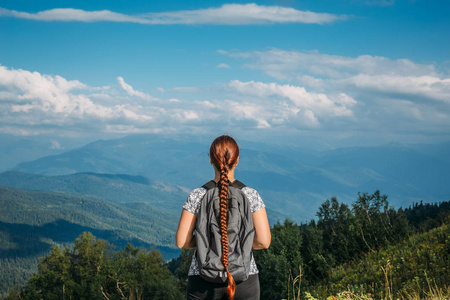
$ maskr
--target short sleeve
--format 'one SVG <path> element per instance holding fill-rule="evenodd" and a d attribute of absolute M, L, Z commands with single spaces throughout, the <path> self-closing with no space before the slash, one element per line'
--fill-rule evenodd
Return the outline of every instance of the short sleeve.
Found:
<path fill-rule="evenodd" d="M 207 191 L 205 188 L 201 187 L 200 188 L 194 189 L 190 194 L 184 203 L 183 206 L 184 209 L 196 215 L 197 215 L 198 211 L 199 211 L 202 198 L 203 198 Z"/>
<path fill-rule="evenodd" d="M 261 197 L 258 192 L 254 189 L 249 187 L 244 187 L 241 191 L 245 194 L 249 201 L 251 212 L 253 213 L 260 210 L 260 209 L 265 208 L 265 205 Z"/>

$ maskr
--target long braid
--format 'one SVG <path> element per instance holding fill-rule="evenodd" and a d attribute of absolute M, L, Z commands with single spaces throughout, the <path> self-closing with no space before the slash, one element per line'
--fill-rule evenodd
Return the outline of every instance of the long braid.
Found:
<path fill-rule="evenodd" d="M 229 169 L 225 166 L 220 169 L 220 218 L 222 250 L 222 262 L 226 271 L 227 271 L 228 281 L 227 293 L 230 300 L 234 299 L 235 289 L 236 285 L 234 279 L 230 273 L 228 269 L 228 256 L 229 252 L 228 243 L 227 220 L 228 222 L 228 188 L 229 182 L 227 174 Z"/>
<path fill-rule="evenodd" d="M 228 225 L 228 188 L 229 184 L 228 171 L 236 165 L 239 154 L 239 148 L 236 142 L 231 136 L 224 135 L 215 139 L 211 145 L 210 150 L 210 154 L 211 162 L 220 173 L 220 195 L 219 193 L 220 201 L 220 224 L 221 232 L 222 254 L 222 262 L 224 267 L 227 272 L 228 282 L 227 293 L 230 300 L 234 299 L 236 284 L 228 269 L 228 256 L 229 254 L 228 233 L 227 229 Z"/>

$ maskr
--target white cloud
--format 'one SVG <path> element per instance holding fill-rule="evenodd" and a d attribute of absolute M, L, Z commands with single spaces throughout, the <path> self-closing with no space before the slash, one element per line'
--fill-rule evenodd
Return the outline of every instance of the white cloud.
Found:
<path fill-rule="evenodd" d="M 432 65 L 420 65 L 407 60 L 390 60 L 386 58 L 364 56 L 353 58 L 325 55 L 307 52 L 308 58 L 317 60 L 317 65 L 309 61 L 303 65 L 292 59 L 296 69 L 287 64 L 287 82 L 279 81 L 267 82 L 234 80 L 222 85 L 218 84 L 200 89 L 193 87 L 181 87 L 165 90 L 165 98 L 158 99 L 135 89 L 121 77 L 117 78 L 118 84 L 108 88 L 90 86 L 77 80 L 0 66 L 0 132 L 20 134 L 38 134 L 44 131 L 59 132 L 64 135 L 70 133 L 92 134 L 117 133 L 172 132 L 189 134 L 195 132 L 215 132 L 221 128 L 225 129 L 248 130 L 254 133 L 268 134 L 278 132 L 310 131 L 319 134 L 329 131 L 348 136 L 356 132 L 364 135 L 370 132 L 403 132 L 419 131 L 431 135 L 440 133 L 450 126 L 449 78 L 437 73 Z M 282 53 L 277 53 L 277 60 L 268 61 L 276 55 L 271 55 L 265 60 L 264 53 L 233 53 L 246 60 L 249 67 L 267 70 L 266 60 L 273 65 L 268 69 L 282 71 L 285 66 Z M 284 56 L 301 57 L 298 52 L 286 52 Z M 328 60 L 328 64 L 323 64 L 321 59 Z M 174 92 L 182 92 L 174 98 Z"/>
<path fill-rule="evenodd" d="M 220 49 L 216 51 L 218 52 L 217 53 L 224 55 L 227 55 L 228 53 L 229 52 L 221 49 Z"/>
<path fill-rule="evenodd" d="M 217 65 L 216 68 L 224 68 L 228 69 L 231 68 L 229 65 L 224 63 L 221 63 Z"/>
<path fill-rule="evenodd" d="M 393 93 L 403 95 L 408 99 L 412 95 L 446 102 L 450 102 L 450 77 L 438 73 L 434 65 L 417 64 L 407 59 L 392 60 L 385 57 L 362 55 L 355 58 L 333 55 L 323 54 L 316 51 L 303 52 L 295 51 L 286 51 L 274 49 L 263 52 L 258 51 L 242 53 L 238 52 L 225 53 L 229 56 L 249 60 L 246 66 L 250 68 L 260 69 L 270 76 L 282 81 L 296 81 L 316 89 L 330 91 L 335 90 L 349 92 L 356 89 L 360 92 L 364 90 L 375 90 L 385 93 Z"/>
<path fill-rule="evenodd" d="M 68 8 L 59 8 L 33 13 L 24 12 L 0 8 L 0 16 L 36 20 L 41 21 L 94 22 L 106 21 L 113 22 L 126 22 L 155 25 L 186 24 L 244 25 L 257 24 L 286 23 L 299 23 L 322 24 L 334 22 L 340 20 L 346 19 L 346 16 L 340 16 L 332 14 L 297 10 L 293 8 L 278 6 L 264 6 L 251 3 L 249 4 L 225 4 L 218 8 L 211 8 L 195 10 L 176 11 L 149 13 L 134 15 L 129 15 L 113 12 L 108 10 L 94 11 L 86 11 L 78 9 Z"/>
<path fill-rule="evenodd" d="M 450 75 L 437 71 L 436 65 L 416 63 L 408 59 L 390 59 L 385 57 L 366 55 L 352 57 L 324 54 L 317 51 L 286 51 L 278 49 L 265 51 L 243 52 L 235 51 L 222 51 L 218 53 L 242 60 L 246 68 L 259 69 L 279 82 L 263 87 L 253 83 L 249 93 L 270 93 L 288 98 L 297 105 L 304 105 L 303 109 L 309 109 L 310 115 L 314 115 L 319 123 L 323 125 L 323 118 L 318 113 L 322 111 L 336 116 L 352 114 L 352 123 L 348 123 L 346 118 L 334 118 L 341 121 L 340 126 L 341 130 L 372 131 L 401 132 L 427 132 L 432 135 L 445 133 L 444 128 L 450 126 Z M 358 105 L 354 105 L 355 100 Z"/>
<path fill-rule="evenodd" d="M 98 22 L 102 21 L 119 22 L 130 22 L 135 23 L 148 24 L 149 20 L 143 18 L 112 12 L 108 10 L 94 11 L 85 11 L 80 9 L 66 8 L 59 8 L 37 12 L 38 13 L 30 13 L 13 10 L 9 10 L 4 8 L 0 8 L 0 16 L 11 17 L 41 21 L 64 21 L 69 22 L 73 21 L 84 22 Z"/>
<path fill-rule="evenodd" d="M 255 127 L 259 129 L 270 128 L 271 126 L 266 118 L 270 115 L 264 107 L 260 105 L 256 105 L 252 103 L 248 102 L 226 101 L 226 107 L 232 114 L 232 119 L 239 120 L 249 120 L 255 123 Z"/>
<path fill-rule="evenodd" d="M 119 76 L 118 78 L 117 76 L 117 80 L 122 89 L 127 92 L 130 96 L 135 96 L 142 99 L 147 100 L 156 100 L 156 98 L 154 98 L 151 96 L 145 93 L 138 91 L 134 90 L 133 87 L 126 83 L 123 78 Z"/>
<path fill-rule="evenodd" d="M 6 96 L 0 101 L 1 111 L 1 128 L 17 127 L 19 131 L 21 126 L 27 126 L 60 127 L 66 129 L 84 124 L 93 124 L 94 127 L 105 122 L 121 122 L 150 120 L 152 116 L 140 114 L 140 107 L 123 104 L 112 104 L 111 98 L 116 96 L 107 94 L 109 89 L 92 88 L 76 80 L 67 80 L 59 76 L 43 75 L 37 72 L 32 72 L 20 69 L 16 70 L 0 66 L 0 92 Z M 89 94 L 91 90 L 96 90 L 96 94 Z M 141 95 L 135 93 L 136 97 Z M 33 132 L 39 131 L 36 128 Z"/>
<path fill-rule="evenodd" d="M 317 13 L 306 11 L 300 11 L 292 8 L 277 6 L 263 6 L 252 3 L 250 4 L 225 4 L 218 8 L 212 8 L 190 11 L 181 11 L 158 13 L 152 13 L 145 15 L 157 24 L 213 24 L 236 25 L 262 24 L 273 23 L 313 23 L 320 24 L 329 23 L 346 17 L 331 14 L 323 13 Z"/>
<path fill-rule="evenodd" d="M 418 97 L 432 99 L 445 102 L 450 104 L 450 78 L 440 78 L 436 76 L 406 76 L 384 75 L 375 75 L 360 74 L 344 79 L 338 82 L 339 84 L 352 85 L 361 89 L 372 90 L 387 94 L 385 93 L 401 94 L 404 98 L 413 97 Z"/>
<path fill-rule="evenodd" d="M 187 93 L 193 93 L 198 91 L 198 88 L 196 87 L 175 87 L 171 89 L 173 91 Z"/>
<path fill-rule="evenodd" d="M 338 116 L 351 116 L 352 114 L 350 107 L 356 104 L 356 101 L 347 95 L 344 94 L 336 95 L 332 101 L 331 96 L 319 93 L 315 93 L 307 92 L 304 87 L 289 85 L 281 85 L 274 83 L 250 82 L 242 82 L 235 80 L 230 83 L 230 86 L 240 92 L 248 95 L 252 95 L 265 98 L 266 97 L 277 97 L 289 99 L 294 106 L 298 108 L 307 109 L 318 114 Z"/>
<path fill-rule="evenodd" d="M 305 74 L 322 77 L 331 78 L 343 78 L 362 73 L 371 75 L 388 74 L 403 76 L 411 76 L 436 75 L 436 68 L 432 65 L 417 64 L 407 59 L 392 60 L 388 58 L 378 56 L 362 55 L 355 58 L 335 55 L 324 54 L 317 51 L 288 51 L 276 49 L 265 51 L 243 52 L 218 52 L 232 57 L 246 59 L 251 61 L 246 66 L 262 70 L 274 77 L 282 80 Z"/>
<path fill-rule="evenodd" d="M 23 70 L 10 70 L 3 66 L 0 66 L 0 86 L 6 87 L 6 91 L 14 95 L 11 100 L 15 101 L 15 111 L 28 111 L 32 109 L 38 109 L 44 111 L 53 111 L 57 113 L 91 114 L 104 116 L 112 114 L 110 110 L 97 106 L 84 95 L 70 93 L 75 90 L 86 90 L 87 86 L 76 80 L 69 81 L 59 76 L 54 76 L 42 75 L 37 72 L 31 72 Z"/>
<path fill-rule="evenodd" d="M 229 87 L 238 93 L 244 96 L 249 96 L 262 107 L 265 107 L 265 113 L 258 111 L 254 115 L 266 115 L 267 125 L 270 123 L 276 124 L 287 123 L 294 121 L 303 126 L 312 127 L 316 127 L 320 125 L 322 120 L 327 120 L 342 117 L 353 117 L 352 107 L 356 104 L 356 101 L 346 94 L 328 95 L 317 93 L 308 92 L 302 87 L 290 85 L 280 85 L 276 83 L 248 82 L 242 82 L 235 80 L 229 83 Z"/>
<path fill-rule="evenodd" d="M 218 99 L 199 100 L 193 101 L 173 98 L 157 99 L 141 91 L 137 91 L 121 77 L 117 77 L 118 86 L 105 89 L 89 86 L 77 80 L 68 80 L 59 76 L 52 76 L 24 70 L 13 70 L 0 65 L 0 132 L 36 134 L 43 131 L 78 132 L 94 134 L 103 132 L 118 133 L 155 132 L 159 130 L 191 133 L 197 130 L 210 130 L 217 127 L 217 120 L 221 120 L 221 126 L 228 126 L 258 130 L 270 130 L 277 127 L 314 128 L 322 125 L 323 120 L 351 117 L 352 113 L 351 108 L 356 102 L 347 95 L 329 95 L 308 92 L 302 87 L 270 83 L 233 81 L 226 85 L 225 91 L 231 94 Z M 202 91 L 194 87 L 181 87 L 174 90 L 184 92 L 188 91 L 194 93 L 195 97 L 202 95 Z M 215 87 L 221 90 L 220 94 L 224 92 L 223 87 Z"/>

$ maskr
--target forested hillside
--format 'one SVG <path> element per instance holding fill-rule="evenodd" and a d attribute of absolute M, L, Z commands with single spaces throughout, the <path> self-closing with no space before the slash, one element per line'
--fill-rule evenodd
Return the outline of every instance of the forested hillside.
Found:
<path fill-rule="evenodd" d="M 0 187 L 0 290 L 5 291 L 9 287 L 15 284 L 23 284 L 36 269 L 38 257 L 47 255 L 52 245 L 72 245 L 76 237 L 85 231 L 91 232 L 97 236 L 110 242 L 119 247 L 123 247 L 129 243 L 141 247 L 158 247 L 166 259 L 177 256 L 180 251 L 174 246 L 173 238 L 176 227 L 176 217 L 161 209 L 157 209 L 150 204 L 142 202 L 132 203 L 116 203 L 97 198 L 74 196 L 63 193 L 40 191 L 30 191 L 7 187 Z"/>
<path fill-rule="evenodd" d="M 285 284 L 289 279 L 286 274 L 292 274 L 291 283 L 295 277 L 301 276 L 301 294 L 308 292 L 319 299 L 323 299 L 330 295 L 335 295 L 349 289 L 356 294 L 362 292 L 376 299 L 383 299 L 387 296 L 383 268 L 389 268 L 390 290 L 395 299 L 403 295 L 407 292 L 418 293 L 423 297 L 428 287 L 424 271 L 429 275 L 428 279 L 443 287 L 450 282 L 450 275 L 448 271 L 450 246 L 447 234 L 450 214 L 449 201 L 436 206 L 440 208 L 440 213 L 432 223 L 437 226 L 444 226 L 434 231 L 423 234 L 421 229 L 425 223 L 430 223 L 429 214 L 424 211 L 420 212 L 420 205 L 409 209 L 409 214 L 405 214 L 402 209 L 396 210 L 390 207 L 386 197 L 377 191 L 373 194 L 360 194 L 355 202 L 350 207 L 334 198 L 323 203 L 317 214 L 318 221 L 312 221 L 306 224 L 297 225 L 287 221 L 283 224 L 276 224 L 272 230 L 274 237 L 272 246 L 267 250 L 257 252 L 256 256 L 262 267 L 261 282 L 269 286 L 275 282 L 279 290 L 283 290 L 286 298 L 289 291 Z M 266 300 L 280 293 L 276 289 L 264 291 Z M 416 216 L 416 224 L 409 221 L 412 215 Z M 273 274 L 279 274 L 278 278 L 272 278 Z M 294 290 L 291 285 L 290 294 Z"/>
<path fill-rule="evenodd" d="M 50 191 L 61 192 L 66 194 L 85 197 L 86 196 L 104 200 L 111 203 L 138 209 L 140 205 L 144 204 L 145 210 L 148 214 L 147 218 L 150 223 L 153 220 L 157 221 L 161 215 L 168 216 L 164 220 L 172 224 L 170 228 L 173 229 L 177 224 L 182 204 L 189 192 L 189 189 L 176 185 L 147 178 L 142 176 L 135 176 L 124 174 L 77 173 L 68 175 L 47 176 L 21 172 L 9 171 L 0 173 L 0 185 L 30 190 Z M 279 213 L 268 207 L 269 220 L 273 225 L 278 220 L 282 220 L 286 218 L 286 214 Z"/>

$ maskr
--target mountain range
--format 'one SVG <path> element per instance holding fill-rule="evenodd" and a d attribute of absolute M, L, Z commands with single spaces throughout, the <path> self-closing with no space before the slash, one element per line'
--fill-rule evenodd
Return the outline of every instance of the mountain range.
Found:
<path fill-rule="evenodd" d="M 300 222 L 308 220 L 314 217 L 313 213 L 321 203 L 335 195 L 342 201 L 350 203 L 357 197 L 357 192 L 372 192 L 378 189 L 389 196 L 390 203 L 395 207 L 408 206 L 414 201 L 434 202 L 448 199 L 450 195 L 450 186 L 447 182 L 450 177 L 450 160 L 446 154 L 450 154 L 450 143 L 434 145 L 408 146 L 397 144 L 373 147 L 362 147 L 342 148 L 323 151 L 308 150 L 292 146 L 274 145 L 242 141 L 240 156 L 240 163 L 236 170 L 236 178 L 259 191 L 267 205 L 274 212 L 273 219 L 287 217 Z M 214 174 L 209 162 L 208 154 L 209 142 L 201 139 L 192 140 L 187 137 L 166 137 L 162 135 L 133 135 L 117 139 L 96 141 L 75 149 L 58 154 L 20 163 L 9 170 L 46 175 L 64 175 L 83 172 L 89 172 L 109 174 L 125 174 L 144 177 L 190 189 L 196 188 L 212 178 Z"/>

